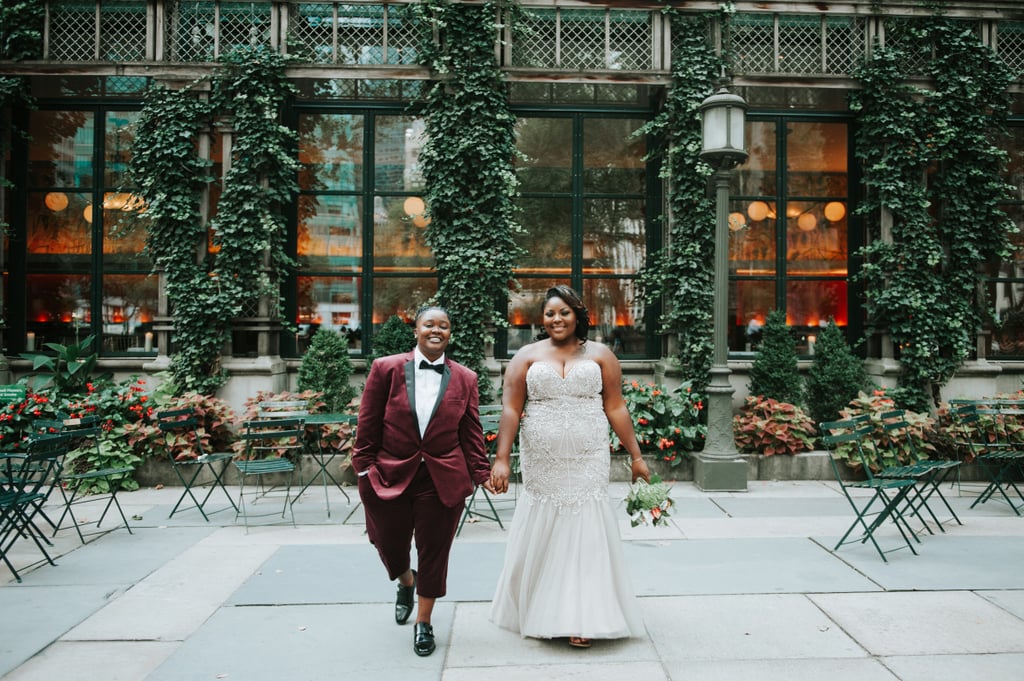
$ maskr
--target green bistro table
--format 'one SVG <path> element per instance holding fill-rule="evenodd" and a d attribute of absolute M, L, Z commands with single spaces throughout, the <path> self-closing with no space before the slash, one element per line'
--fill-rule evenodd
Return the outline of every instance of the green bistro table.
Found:
<path fill-rule="evenodd" d="M 305 426 L 315 426 L 316 447 L 309 449 L 309 454 L 317 464 L 318 470 L 302 487 L 294 497 L 293 503 L 314 483 L 319 479 L 323 485 L 328 518 L 331 514 L 328 496 L 329 487 L 331 483 L 340 490 L 350 504 L 351 499 L 339 480 L 329 471 L 328 467 L 335 458 L 341 455 L 340 449 L 334 448 L 324 449 L 322 425 L 345 424 L 353 426 L 352 430 L 344 444 L 351 442 L 354 437 L 357 420 L 356 415 L 336 413 L 318 413 L 306 415 L 305 420 Z"/>

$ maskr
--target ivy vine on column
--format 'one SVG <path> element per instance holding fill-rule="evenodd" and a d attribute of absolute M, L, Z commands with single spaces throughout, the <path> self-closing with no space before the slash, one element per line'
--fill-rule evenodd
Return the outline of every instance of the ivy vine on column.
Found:
<path fill-rule="evenodd" d="M 644 298 L 650 304 L 663 303 L 664 309 L 660 319 L 661 332 L 676 334 L 678 341 L 677 357 L 684 380 L 691 381 L 696 391 L 702 391 L 708 382 L 712 358 L 713 261 L 715 232 L 715 208 L 707 190 L 707 181 L 712 169 L 698 157 L 702 147 L 700 105 L 713 91 L 714 78 L 721 72 L 723 62 L 710 45 L 708 28 L 712 15 L 681 14 L 675 8 L 666 8 L 671 21 L 672 45 L 672 80 L 663 109 L 640 133 L 660 136 L 664 145 L 654 152 L 664 155 L 661 176 L 668 181 L 671 222 L 669 244 L 654 254 L 652 260 L 641 272 L 640 282 Z"/>
<path fill-rule="evenodd" d="M 42 34 L 45 9 L 40 0 L 29 0 L 20 2 L 4 2 L 0 7 L 0 59 L 7 61 L 18 61 L 41 58 L 42 52 Z M 4 127 L 0 135 L 0 156 L 5 156 L 9 150 L 11 142 L 10 135 L 26 134 L 20 130 L 14 130 L 10 123 L 10 111 L 15 108 L 32 109 L 36 102 L 29 92 L 27 79 L 19 76 L 0 76 L 0 121 Z M 0 190 L 12 186 L 7 177 L 0 173 Z M 8 225 L 0 214 L 0 229 L 6 229 Z"/>
<path fill-rule="evenodd" d="M 448 308 L 453 318 L 452 357 L 479 373 L 481 400 L 490 401 L 491 385 L 484 362 L 491 328 L 506 321 L 496 313 L 496 304 L 506 297 L 513 279 L 513 268 L 519 252 L 514 236 L 521 230 L 516 221 L 514 201 L 518 185 L 513 166 L 515 155 L 515 120 L 495 57 L 495 37 L 503 17 L 517 16 L 517 2 L 489 1 L 473 6 L 441 0 L 424 0 L 409 7 L 422 32 L 420 60 L 437 78 L 425 96 L 424 110 L 427 141 L 419 156 L 425 183 L 430 222 L 425 237 L 435 256 L 439 278 L 438 302 Z"/>
<path fill-rule="evenodd" d="M 873 324 L 888 330 L 899 350 L 902 372 L 899 378 L 901 406 L 921 411 L 939 402 L 939 388 L 949 380 L 972 351 L 987 305 L 977 297 L 983 277 L 979 264 L 1008 255 L 1013 222 L 996 205 L 1010 196 L 1000 174 L 1006 155 L 995 143 L 1006 131 L 1010 74 L 992 51 L 979 42 L 972 23 L 935 16 L 924 20 L 891 22 L 886 34 L 903 38 L 890 44 L 935 48 L 927 62 L 931 88 L 906 83 L 906 49 L 877 47 L 856 75 L 864 88 L 852 96 L 851 107 L 858 115 L 856 153 L 862 164 L 866 197 L 857 211 L 868 218 L 869 233 L 860 277 L 866 286 L 866 305 Z M 891 216 L 891 239 L 882 239 L 879 219 L 884 210 Z"/>
<path fill-rule="evenodd" d="M 279 298 L 278 283 L 293 265 L 285 247 L 285 222 L 281 210 L 296 190 L 295 134 L 278 122 L 280 106 L 294 90 L 284 73 L 287 58 L 264 48 L 239 49 L 226 56 L 211 80 L 211 97 L 205 102 L 191 89 L 173 91 L 158 86 L 148 91 L 133 143 L 132 176 L 146 202 L 147 249 L 156 269 L 164 274 L 174 327 L 171 372 L 177 392 L 213 393 L 225 379 L 219 360 L 232 329 L 232 320 L 242 314 L 245 303 L 262 294 Z M 232 128 L 232 165 L 225 175 L 215 218 L 212 222 L 214 253 L 206 253 L 208 226 L 203 222 L 199 207 L 203 191 L 214 178 L 209 176 L 210 160 L 199 158 L 197 143 L 200 132 L 210 129 L 217 119 Z"/>

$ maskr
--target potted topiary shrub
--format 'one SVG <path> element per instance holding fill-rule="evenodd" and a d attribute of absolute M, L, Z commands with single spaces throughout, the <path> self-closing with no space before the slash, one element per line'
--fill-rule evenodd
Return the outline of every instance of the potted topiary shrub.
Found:
<path fill-rule="evenodd" d="M 799 374 L 795 344 L 786 322 L 785 313 L 775 309 L 768 316 L 762 331 L 763 340 L 750 372 L 749 394 L 795 405 L 801 404 L 803 395 L 802 379 Z"/>
<path fill-rule="evenodd" d="M 320 398 L 325 404 L 325 411 L 333 413 L 340 413 L 347 410 L 356 395 L 356 391 L 349 381 L 352 371 L 352 366 L 348 351 L 348 340 L 339 333 L 320 327 L 313 336 L 308 349 L 303 356 L 298 371 L 297 383 L 299 391 L 314 391 L 320 393 Z"/>
<path fill-rule="evenodd" d="M 831 320 L 819 335 L 815 347 L 814 359 L 806 383 L 806 404 L 815 423 L 837 420 L 841 411 L 863 391 L 872 387 L 863 361 L 852 352 L 838 326 Z"/>
<path fill-rule="evenodd" d="M 372 346 L 372 359 L 410 351 L 416 343 L 413 331 L 409 324 L 397 315 L 393 315 L 384 323 L 373 337 Z"/>

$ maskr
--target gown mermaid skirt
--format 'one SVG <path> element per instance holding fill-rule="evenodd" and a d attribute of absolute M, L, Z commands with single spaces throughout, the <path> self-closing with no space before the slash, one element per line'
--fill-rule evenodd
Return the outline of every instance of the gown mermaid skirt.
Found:
<path fill-rule="evenodd" d="M 608 498 L 609 450 L 608 425 L 601 402 L 601 367 L 591 360 L 583 360 L 572 366 L 564 379 L 549 363 L 532 363 L 527 373 L 527 405 L 520 429 L 520 463 L 524 486 L 510 528 L 504 565 L 490 612 L 491 622 L 527 637 L 548 638 L 575 636 L 598 639 L 642 635 L 643 626 L 624 560 L 618 525 Z"/>

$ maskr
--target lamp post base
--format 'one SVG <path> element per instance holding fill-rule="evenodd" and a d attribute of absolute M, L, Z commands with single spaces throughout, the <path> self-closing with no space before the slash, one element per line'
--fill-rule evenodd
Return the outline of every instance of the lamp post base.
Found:
<path fill-rule="evenodd" d="M 700 490 L 709 492 L 720 491 L 747 491 L 748 464 L 743 458 L 723 459 L 707 457 L 698 453 L 694 458 L 694 483 Z"/>

